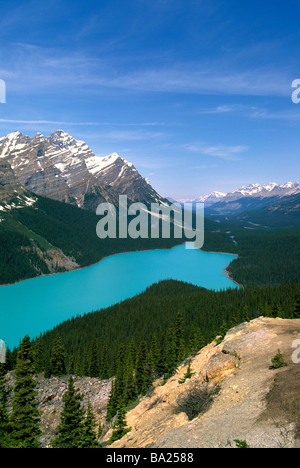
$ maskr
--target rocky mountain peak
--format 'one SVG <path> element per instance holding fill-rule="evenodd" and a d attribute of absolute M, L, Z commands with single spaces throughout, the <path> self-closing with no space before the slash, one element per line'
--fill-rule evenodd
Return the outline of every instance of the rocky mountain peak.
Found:
<path fill-rule="evenodd" d="M 164 200 L 139 173 L 134 166 L 116 153 L 111 154 L 105 157 L 97 157 L 85 142 L 77 139 L 60 129 L 46 137 L 38 132 L 31 138 L 23 135 L 19 132 L 14 132 L 0 139 L 0 157 L 7 160 L 19 182 L 27 189 L 33 193 L 69 203 L 75 204 L 80 207 L 94 210 L 97 205 L 103 201 L 116 202 L 119 194 L 126 194 L 130 200 L 148 203 Z"/>

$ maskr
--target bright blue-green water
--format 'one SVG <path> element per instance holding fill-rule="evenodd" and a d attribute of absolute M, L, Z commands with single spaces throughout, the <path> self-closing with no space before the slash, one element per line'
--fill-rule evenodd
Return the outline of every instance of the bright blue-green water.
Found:
<path fill-rule="evenodd" d="M 69 318 L 103 308 L 107 307 L 140 293 L 152 284 L 162 280 L 171 279 L 188 282 L 208 289 L 217 290 L 237 287 L 224 273 L 225 268 L 236 256 L 228 254 L 203 252 L 197 249 L 186 249 L 184 244 L 172 249 L 125 253 L 108 257 L 99 263 L 84 269 L 27 280 L 12 285 L 0 287 L 0 336 L 6 343 L 10 347 L 18 345 L 20 340 L 27 334 L 32 338 Z"/>

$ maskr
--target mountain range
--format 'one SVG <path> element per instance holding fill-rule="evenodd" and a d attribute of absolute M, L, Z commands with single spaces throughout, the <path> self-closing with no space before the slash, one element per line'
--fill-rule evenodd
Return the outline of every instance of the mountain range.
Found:
<path fill-rule="evenodd" d="M 121 193 L 128 196 L 129 200 L 146 203 L 165 201 L 151 186 L 147 180 L 141 176 L 134 166 L 116 153 L 103 157 L 97 157 L 85 142 L 77 140 L 62 130 L 58 130 L 47 137 L 38 132 L 31 138 L 17 131 L 0 138 L 0 163 L 6 165 L 8 172 L 11 168 L 10 178 L 14 177 L 14 183 L 20 184 L 24 190 L 59 201 L 65 202 L 86 209 L 95 211 L 99 203 L 105 202 L 118 203 L 118 198 Z"/>
<path fill-rule="evenodd" d="M 255 184 L 245 186 L 228 193 L 224 193 L 216 191 L 196 199 L 187 199 L 179 200 L 180 203 L 189 202 L 201 202 L 205 204 L 205 216 L 211 219 L 226 222 L 229 220 L 234 223 L 244 225 L 276 227 L 281 226 L 292 226 L 300 224 L 300 207 L 299 203 L 300 189 L 300 183 L 296 182 L 288 182 L 282 185 L 273 182 L 265 185 Z"/>
<path fill-rule="evenodd" d="M 229 203 L 246 198 L 257 199 L 265 199 L 273 197 L 283 197 L 300 193 L 300 183 L 296 182 L 288 182 L 282 185 L 273 182 L 265 185 L 253 184 L 239 188 L 231 192 L 226 193 L 215 191 L 205 196 L 201 196 L 195 199 L 187 199 L 177 200 L 180 202 L 203 202 L 208 207 L 214 205 L 216 209 L 216 203 Z"/>

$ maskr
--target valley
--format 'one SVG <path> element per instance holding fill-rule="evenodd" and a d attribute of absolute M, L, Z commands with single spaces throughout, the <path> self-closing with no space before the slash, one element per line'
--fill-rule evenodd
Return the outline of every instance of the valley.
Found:
<path fill-rule="evenodd" d="M 241 323 L 258 320 L 261 316 L 289 320 L 299 318 L 299 277 L 300 259 L 299 184 L 271 185 L 262 188 L 256 184 L 228 195 L 219 193 L 205 197 L 204 244 L 201 250 L 185 249 L 187 238 L 177 239 L 173 222 L 169 238 L 151 238 L 151 222 L 148 238 L 99 238 L 95 230 L 100 217 L 95 213 L 97 205 L 103 202 L 117 204 L 120 195 L 126 195 L 130 202 L 144 202 L 148 216 L 153 202 L 169 205 L 167 199 L 157 193 L 132 165 L 114 153 L 102 159 L 95 156 L 87 145 L 58 130 L 48 137 L 37 133 L 32 139 L 16 132 L 0 139 L 0 295 L 2 307 L 1 334 L 8 344 L 6 368 L 13 379 L 23 341 L 28 339 L 34 353 L 34 365 L 39 376 L 41 399 L 47 400 L 44 379 L 52 379 L 61 394 L 68 375 L 73 375 L 84 393 L 89 378 L 99 393 L 101 409 L 97 407 L 98 395 L 93 395 L 94 407 L 105 434 L 110 434 L 111 422 L 116 415 L 121 394 L 123 407 L 128 409 L 142 401 L 156 379 L 172 380 L 178 366 L 214 340 L 218 336 L 224 337 L 229 329 Z M 52 435 L 59 419 L 50 417 L 49 409 L 43 420 L 43 445 L 49 444 L 49 423 Z M 55 354 L 60 363 L 58 371 Z M 58 411 L 63 409 L 60 401 Z"/>

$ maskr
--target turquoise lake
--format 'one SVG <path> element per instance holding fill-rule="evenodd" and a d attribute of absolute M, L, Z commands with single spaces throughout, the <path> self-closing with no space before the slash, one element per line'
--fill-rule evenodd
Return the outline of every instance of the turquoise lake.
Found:
<path fill-rule="evenodd" d="M 69 318 L 86 313 L 104 308 L 141 293 L 149 286 L 159 281 L 169 279 L 184 281 L 213 290 L 218 290 L 238 287 L 225 275 L 224 270 L 228 264 L 237 257 L 230 254 L 204 252 L 197 249 L 187 249 L 184 244 L 169 250 L 157 250 L 119 254 L 106 258 L 97 264 L 86 268 L 70 272 L 46 276 L 23 281 L 12 285 L 0 287 L 0 337 L 11 348 L 19 344 L 20 340 L 27 334 L 32 338 L 49 329 Z"/>

